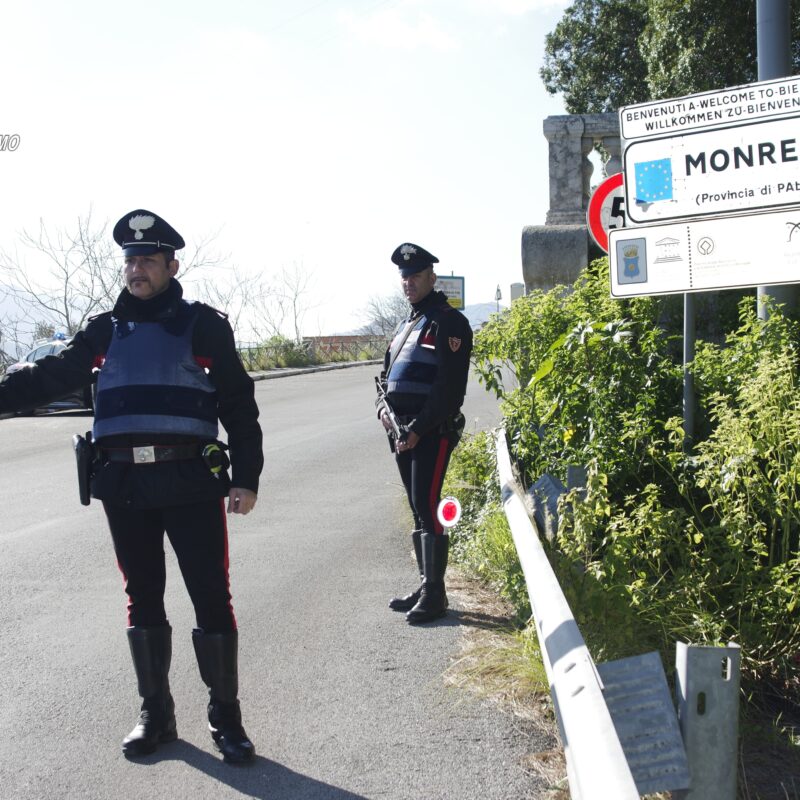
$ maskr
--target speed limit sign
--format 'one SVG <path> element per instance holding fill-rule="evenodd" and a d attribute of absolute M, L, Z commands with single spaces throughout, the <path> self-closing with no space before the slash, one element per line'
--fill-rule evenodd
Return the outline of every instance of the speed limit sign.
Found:
<path fill-rule="evenodd" d="M 587 214 L 587 224 L 592 237 L 599 247 L 608 253 L 608 230 L 625 227 L 623 173 L 617 173 L 605 179 L 595 190 L 590 199 Z"/>

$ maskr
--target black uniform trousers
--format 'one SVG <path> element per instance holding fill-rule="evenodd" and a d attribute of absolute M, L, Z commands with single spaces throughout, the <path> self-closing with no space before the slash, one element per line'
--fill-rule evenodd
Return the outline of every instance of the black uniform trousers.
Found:
<path fill-rule="evenodd" d="M 423 436 L 413 449 L 396 454 L 397 465 L 405 488 L 414 518 L 415 529 L 438 535 L 444 534 L 444 529 L 437 517 L 437 510 L 440 500 L 442 486 L 452 452 L 457 442 L 449 435 L 432 432 Z"/>
<path fill-rule="evenodd" d="M 166 532 L 177 558 L 184 581 L 194 607 L 197 626 L 207 633 L 227 633 L 236 630 L 236 622 L 232 606 L 229 584 L 228 540 L 224 498 L 214 498 L 204 502 L 146 510 L 130 510 L 104 503 L 119 567 L 122 573 L 128 598 L 128 625 L 134 626 L 156 627 L 168 624 L 164 603 L 166 572 L 163 537 Z"/>

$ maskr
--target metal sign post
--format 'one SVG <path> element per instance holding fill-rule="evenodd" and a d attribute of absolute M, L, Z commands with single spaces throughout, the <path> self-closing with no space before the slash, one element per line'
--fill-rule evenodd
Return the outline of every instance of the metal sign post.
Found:
<path fill-rule="evenodd" d="M 694 441 L 695 427 L 695 391 L 693 375 L 689 367 L 695 356 L 696 325 L 695 320 L 695 295 L 691 293 L 684 293 L 684 300 L 683 365 L 683 412 L 684 452 L 690 452 Z"/>
<path fill-rule="evenodd" d="M 790 0 L 757 0 L 756 16 L 757 20 L 757 52 L 759 80 L 764 81 L 791 74 L 790 29 Z M 768 311 L 765 301 L 769 296 L 773 302 L 793 308 L 797 307 L 797 292 L 796 287 L 760 285 L 757 290 L 759 318 L 766 319 Z"/>

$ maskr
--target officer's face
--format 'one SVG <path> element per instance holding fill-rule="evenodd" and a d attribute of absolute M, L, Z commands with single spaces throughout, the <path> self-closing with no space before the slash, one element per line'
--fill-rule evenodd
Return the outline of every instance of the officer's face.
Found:
<path fill-rule="evenodd" d="M 431 267 L 403 278 L 401 278 L 402 286 L 405 295 L 409 302 L 413 304 L 421 301 L 432 291 L 436 282 L 436 276 Z"/>
<path fill-rule="evenodd" d="M 167 289 L 171 278 L 176 274 L 179 264 L 176 259 L 168 260 L 166 253 L 160 252 L 151 255 L 135 256 L 127 256 L 124 263 L 123 276 L 126 287 L 131 294 L 140 299 L 148 299 L 161 293 Z"/>

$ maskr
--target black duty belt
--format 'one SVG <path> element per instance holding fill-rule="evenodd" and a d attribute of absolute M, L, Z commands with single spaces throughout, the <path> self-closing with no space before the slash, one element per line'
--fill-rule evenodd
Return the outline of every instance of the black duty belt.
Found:
<path fill-rule="evenodd" d="M 109 461 L 142 464 L 189 459 L 200 457 L 202 453 L 202 446 L 194 443 L 189 445 L 144 445 L 122 448 L 100 448 L 101 458 Z"/>

